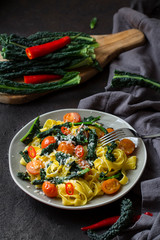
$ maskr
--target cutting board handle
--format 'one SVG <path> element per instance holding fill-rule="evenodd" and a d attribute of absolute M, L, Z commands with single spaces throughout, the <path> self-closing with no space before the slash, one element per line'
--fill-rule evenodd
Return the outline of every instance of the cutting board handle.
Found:
<path fill-rule="evenodd" d="M 121 53 L 132 49 L 136 47 L 140 46 L 144 44 L 146 40 L 144 35 L 140 30 L 136 29 L 131 29 L 129 30 L 123 31 L 118 33 L 107 35 L 94 36 L 99 43 L 100 45 L 100 47 L 95 50 L 95 52 L 97 51 L 99 56 L 98 59 L 100 63 L 102 66 L 103 67 Z"/>

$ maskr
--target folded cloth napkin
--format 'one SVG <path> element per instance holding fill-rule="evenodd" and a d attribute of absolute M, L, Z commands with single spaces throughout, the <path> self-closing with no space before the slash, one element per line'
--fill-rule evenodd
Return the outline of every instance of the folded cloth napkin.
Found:
<path fill-rule="evenodd" d="M 78 108 L 85 108 L 98 110 L 116 115 L 120 117 L 129 123 L 141 134 L 152 134 L 160 132 L 160 93 L 148 88 L 138 86 L 118 89 L 111 87 L 111 82 L 115 69 L 144 75 L 160 82 L 160 20 L 155 18 L 151 18 L 139 11 L 128 8 L 122 8 L 114 15 L 113 28 L 113 33 L 133 28 L 136 28 L 142 31 L 146 37 L 146 41 L 145 45 L 123 53 L 111 63 L 110 68 L 108 82 L 104 92 L 93 95 L 80 101 Z M 117 240 L 141 240 L 145 239 L 150 240 L 160 240 L 160 138 L 144 140 L 146 147 L 148 156 L 147 159 L 147 164 L 142 177 L 134 189 L 136 192 L 136 187 L 141 186 L 142 204 L 142 213 L 148 211 L 153 213 L 153 217 L 144 215 L 131 227 L 125 231 L 123 235 L 113 238 Z M 137 1 L 134 1 L 133 6 L 137 6 Z M 141 3 L 146 1 L 140 1 Z"/>

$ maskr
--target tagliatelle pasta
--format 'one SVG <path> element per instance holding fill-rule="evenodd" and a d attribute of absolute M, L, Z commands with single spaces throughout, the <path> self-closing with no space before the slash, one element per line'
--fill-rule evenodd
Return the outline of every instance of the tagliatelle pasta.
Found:
<path fill-rule="evenodd" d="M 110 179 L 115 178 L 118 180 L 122 187 L 129 181 L 128 175 L 128 170 L 136 170 L 137 158 L 134 154 L 128 155 L 119 147 L 119 140 L 103 147 L 98 144 L 98 139 L 105 134 L 107 134 L 106 128 L 101 124 L 98 121 L 100 117 L 93 117 L 91 116 L 82 120 L 80 116 L 74 118 L 74 113 L 70 113 L 73 120 L 69 122 L 59 121 L 61 120 L 48 119 L 41 128 L 37 129 L 32 136 L 32 138 L 21 153 L 22 156 L 19 163 L 26 167 L 26 172 L 17 174 L 23 179 L 30 181 L 37 188 L 42 188 L 46 195 L 48 190 L 45 192 L 45 186 L 42 185 L 47 182 L 49 187 L 48 188 L 53 186 L 56 191 L 53 196 L 57 198 L 61 199 L 63 205 L 69 206 L 77 206 L 84 205 L 96 197 L 100 197 L 105 193 L 102 189 L 102 183 Z M 30 147 L 30 145 L 35 152 L 35 156 L 29 155 Z M 73 119 L 80 119 L 77 121 Z M 50 141 L 52 138 L 52 144 Z M 50 193 L 48 196 L 52 196 Z"/>

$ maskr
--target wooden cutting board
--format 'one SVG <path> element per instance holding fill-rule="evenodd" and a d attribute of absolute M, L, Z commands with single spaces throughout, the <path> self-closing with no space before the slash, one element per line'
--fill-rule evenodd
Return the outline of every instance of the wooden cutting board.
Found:
<path fill-rule="evenodd" d="M 96 57 L 96 58 L 102 67 L 103 68 L 111 61 L 115 58 L 121 53 L 142 45 L 145 43 L 145 37 L 143 33 L 136 29 L 132 29 L 114 34 L 104 35 L 92 35 L 96 40 L 99 44 L 99 47 L 95 49 Z M 29 102 L 35 99 L 45 95 L 49 93 L 47 92 L 43 93 L 36 94 L 22 95 L 12 95 L 8 94 L 0 93 L 0 101 L 1 103 L 10 104 L 21 104 Z M 92 68 L 86 68 L 80 70 L 81 79 L 81 83 L 82 83 L 90 79 L 99 72 L 96 69 Z M 0 55 L 0 61 L 3 61 L 2 57 Z"/>

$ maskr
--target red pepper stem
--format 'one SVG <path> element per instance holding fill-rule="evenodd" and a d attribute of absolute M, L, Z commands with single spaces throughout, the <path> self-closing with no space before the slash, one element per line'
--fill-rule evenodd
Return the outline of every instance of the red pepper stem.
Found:
<path fill-rule="evenodd" d="M 114 224 L 119 218 L 121 216 L 115 216 L 113 217 L 107 218 L 101 221 L 89 226 L 83 227 L 80 229 L 83 231 L 89 230 L 90 229 L 91 230 L 100 228 L 110 226 Z M 133 218 L 133 222 L 136 222 L 141 216 L 142 215 L 137 215 Z M 152 216 L 153 216 L 153 214 L 149 212 L 147 212 L 143 214 L 147 215 Z"/>

